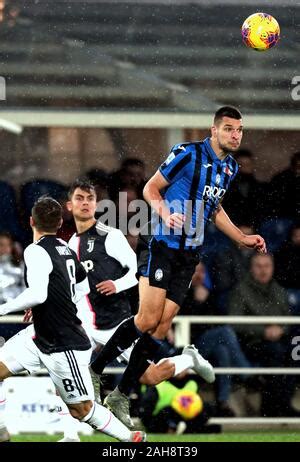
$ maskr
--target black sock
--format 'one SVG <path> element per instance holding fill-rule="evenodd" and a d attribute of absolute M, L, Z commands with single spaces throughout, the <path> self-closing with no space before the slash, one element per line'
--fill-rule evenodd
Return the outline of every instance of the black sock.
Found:
<path fill-rule="evenodd" d="M 142 334 L 136 327 L 134 323 L 134 317 L 131 317 L 120 325 L 114 334 L 96 357 L 94 361 L 91 364 L 91 368 L 95 373 L 100 375 L 103 371 L 107 364 L 108 364 L 116 358 L 133 343 L 136 339 L 142 335 Z"/>
<path fill-rule="evenodd" d="M 140 338 L 134 347 L 127 367 L 118 386 L 119 390 L 124 394 L 128 396 L 132 388 L 135 386 L 139 379 L 144 373 L 149 366 L 149 361 L 152 361 L 161 345 L 161 341 L 154 338 L 147 333 L 145 333 Z"/>

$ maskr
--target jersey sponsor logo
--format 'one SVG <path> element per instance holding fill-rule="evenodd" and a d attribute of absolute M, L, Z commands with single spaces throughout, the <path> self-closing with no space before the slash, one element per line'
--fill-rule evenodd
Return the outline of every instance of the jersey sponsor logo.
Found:
<path fill-rule="evenodd" d="M 161 281 L 163 278 L 163 273 L 162 269 L 158 269 L 155 271 L 155 275 L 154 276 L 156 281 Z"/>
<path fill-rule="evenodd" d="M 167 166 L 174 158 L 175 160 L 175 156 L 174 152 L 171 152 L 163 164 L 163 166 Z"/>
<path fill-rule="evenodd" d="M 217 174 L 216 177 L 216 184 L 219 185 L 221 180 L 221 178 L 220 174 Z"/>
<path fill-rule="evenodd" d="M 224 195 L 226 191 L 225 189 L 217 187 L 218 186 L 213 187 L 213 186 L 206 185 L 204 189 L 203 196 L 204 201 L 205 201 L 209 199 L 221 199 Z"/>
<path fill-rule="evenodd" d="M 81 262 L 81 263 L 85 269 L 87 273 L 93 269 L 94 268 L 94 264 L 92 260 L 87 260 L 83 262 Z"/>
<path fill-rule="evenodd" d="M 234 175 L 233 174 L 233 173 L 227 165 L 224 169 L 224 173 L 230 176 Z"/>
<path fill-rule="evenodd" d="M 207 169 L 208 168 L 212 166 L 212 164 L 208 163 L 209 164 L 204 164 L 203 167 Z"/>
<path fill-rule="evenodd" d="M 89 239 L 87 243 L 88 245 L 87 252 L 90 253 L 93 251 L 95 242 L 95 239 Z"/>
<path fill-rule="evenodd" d="M 179 146 L 177 149 L 181 150 L 186 151 L 186 148 L 183 146 Z"/>
<path fill-rule="evenodd" d="M 60 255 L 64 256 L 65 255 L 72 255 L 71 251 L 70 250 L 67 246 L 56 246 L 56 249 L 59 254 Z"/>

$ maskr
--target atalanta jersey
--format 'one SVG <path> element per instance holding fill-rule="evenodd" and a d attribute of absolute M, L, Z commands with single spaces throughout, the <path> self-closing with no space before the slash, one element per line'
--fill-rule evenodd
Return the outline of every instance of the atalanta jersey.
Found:
<path fill-rule="evenodd" d="M 225 159 L 219 159 L 210 144 L 210 139 L 206 138 L 203 142 L 197 142 L 178 144 L 174 146 L 165 162 L 160 166 L 159 171 L 170 184 L 165 189 L 162 194 L 165 201 L 172 213 L 181 213 L 187 216 L 183 230 L 172 230 L 166 226 L 164 222 L 156 216 L 152 217 L 152 226 L 155 238 L 166 242 L 169 247 L 186 249 L 196 248 L 203 244 L 205 227 L 228 189 L 238 170 L 238 165 L 231 155 L 227 155 Z"/>

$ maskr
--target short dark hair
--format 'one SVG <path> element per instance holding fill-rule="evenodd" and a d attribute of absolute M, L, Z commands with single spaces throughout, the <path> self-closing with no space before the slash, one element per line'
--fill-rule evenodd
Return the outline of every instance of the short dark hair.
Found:
<path fill-rule="evenodd" d="M 56 233 L 60 226 L 62 217 L 62 208 L 60 204 L 53 198 L 49 196 L 41 196 L 35 203 L 33 207 L 31 212 L 34 224 L 37 230 L 52 233 Z"/>
<path fill-rule="evenodd" d="M 232 106 L 223 106 L 217 110 L 214 116 L 214 123 L 215 125 L 219 123 L 222 119 L 224 117 L 228 117 L 233 119 L 238 120 L 242 119 L 242 115 L 241 113 L 236 107 Z"/>
<path fill-rule="evenodd" d="M 120 167 L 125 169 L 129 167 L 136 166 L 143 168 L 145 168 L 145 163 L 140 159 L 132 157 L 131 157 L 124 159 Z"/>
<path fill-rule="evenodd" d="M 13 238 L 11 234 L 7 231 L 0 231 L 0 239 L 4 238 L 8 239 L 12 242 L 13 242 Z"/>
<path fill-rule="evenodd" d="M 300 151 L 296 152 L 292 155 L 291 160 L 291 164 L 292 168 L 295 168 L 297 164 L 300 160 Z"/>
<path fill-rule="evenodd" d="M 86 192 L 92 192 L 96 195 L 95 187 L 94 186 L 92 182 L 86 177 L 81 177 L 83 178 L 77 178 L 71 185 L 68 192 L 68 196 L 69 200 L 71 199 L 76 189 L 79 188 Z"/>
<path fill-rule="evenodd" d="M 240 149 L 234 154 L 234 158 L 237 159 L 241 157 L 250 158 L 248 159 L 253 159 L 253 155 L 252 151 L 251 151 L 247 149 Z"/>

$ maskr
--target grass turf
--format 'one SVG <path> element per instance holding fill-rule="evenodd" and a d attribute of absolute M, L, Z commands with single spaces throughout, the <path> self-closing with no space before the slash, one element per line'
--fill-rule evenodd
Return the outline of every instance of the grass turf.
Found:
<path fill-rule="evenodd" d="M 252 432 L 248 431 L 242 432 L 236 432 L 232 433 L 228 432 L 220 434 L 186 434 L 182 435 L 162 434 L 148 434 L 148 442 L 229 442 L 300 442 L 300 432 L 293 431 L 287 432 L 272 432 L 268 431 Z M 21 434 L 12 436 L 12 442 L 57 442 L 62 436 L 58 434 L 57 435 L 35 434 Z M 89 436 L 81 436 L 81 442 L 110 442 L 117 441 L 102 434 L 97 434 Z"/>

